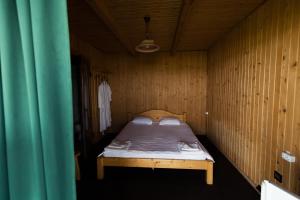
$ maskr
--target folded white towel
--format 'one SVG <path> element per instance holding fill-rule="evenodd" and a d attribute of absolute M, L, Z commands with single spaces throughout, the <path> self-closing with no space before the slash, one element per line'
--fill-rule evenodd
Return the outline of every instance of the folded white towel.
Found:
<path fill-rule="evenodd" d="M 188 143 L 188 144 L 184 142 L 178 142 L 178 149 L 181 151 L 201 151 L 201 150 L 198 143 L 196 142 L 192 143 Z"/>
<path fill-rule="evenodd" d="M 131 144 L 131 141 L 122 141 L 114 140 L 111 144 L 106 147 L 106 148 L 115 149 L 128 149 Z"/>

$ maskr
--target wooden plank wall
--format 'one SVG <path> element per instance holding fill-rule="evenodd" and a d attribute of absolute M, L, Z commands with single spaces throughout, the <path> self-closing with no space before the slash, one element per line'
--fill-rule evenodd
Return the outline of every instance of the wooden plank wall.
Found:
<path fill-rule="evenodd" d="M 91 138 L 96 142 L 99 138 L 99 120 L 97 104 L 97 88 L 101 81 L 102 72 L 110 72 L 107 76 L 110 85 L 112 89 L 112 129 L 107 131 L 117 132 L 127 123 L 128 113 L 138 113 L 152 109 L 161 109 L 180 114 L 187 112 L 187 120 L 196 134 L 204 134 L 206 131 L 207 120 L 204 114 L 206 111 L 207 89 L 207 56 L 206 52 L 187 52 L 177 53 L 172 57 L 169 52 L 162 52 L 153 54 L 132 56 L 127 54 L 104 54 L 74 35 L 71 35 L 71 43 L 72 53 L 84 56 L 90 63 L 92 72 L 91 77 L 91 92 L 92 120 L 93 132 Z"/>
<path fill-rule="evenodd" d="M 215 44 L 208 52 L 208 95 L 209 125 L 208 136 L 217 146 L 234 164 L 240 170 L 257 186 L 264 179 L 275 181 L 273 177 L 274 169 L 283 174 L 283 187 L 299 194 L 300 190 L 300 148 L 300 62 L 300 0 L 269 0 L 229 33 Z M 296 163 L 291 164 L 281 159 L 281 152 L 287 150 L 296 156 Z"/>
<path fill-rule="evenodd" d="M 196 52 L 178 53 L 172 57 L 168 51 L 164 53 L 157 53 L 150 55 L 142 55 L 132 56 L 125 54 L 113 54 L 106 55 L 104 60 L 92 69 L 92 76 L 94 88 L 93 94 L 96 94 L 99 83 L 102 71 L 108 71 L 108 81 L 112 89 L 112 109 L 113 131 L 118 131 L 127 123 L 128 113 L 134 114 L 153 109 L 163 109 L 175 113 L 181 114 L 187 112 L 187 121 L 196 133 L 201 134 L 206 133 L 206 117 L 204 114 L 206 111 L 206 103 L 207 97 L 206 93 L 207 85 L 207 59 L 206 52 Z M 92 117 L 97 120 L 97 114 Z M 95 131 L 98 129 L 96 124 Z M 96 106 L 96 103 L 91 104 Z"/>

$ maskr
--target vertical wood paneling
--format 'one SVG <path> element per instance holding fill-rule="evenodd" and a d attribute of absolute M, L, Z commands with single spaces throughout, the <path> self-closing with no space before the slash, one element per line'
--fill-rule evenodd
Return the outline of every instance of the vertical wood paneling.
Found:
<path fill-rule="evenodd" d="M 94 48 L 72 34 L 71 41 L 72 52 L 83 55 L 90 61 L 91 71 L 91 96 L 92 114 L 93 140 L 97 141 L 101 135 L 98 133 L 99 127 L 99 120 L 97 104 L 97 88 L 101 81 L 101 72 L 110 72 L 107 76 L 110 85 L 112 89 L 112 102 L 111 106 L 112 112 L 112 128 L 110 131 L 118 132 L 127 122 L 127 113 L 137 113 L 152 109 L 164 109 L 176 113 L 187 112 L 187 121 L 197 135 L 206 133 L 206 125 L 207 119 L 205 114 L 206 110 L 207 92 L 207 57 L 206 52 L 191 52 L 177 53 L 172 57 L 169 52 L 144 55 L 131 56 L 126 54 L 103 54 Z"/>
<path fill-rule="evenodd" d="M 282 186 L 294 192 L 300 193 L 300 166 L 299 162 L 300 156 L 300 68 L 299 60 L 300 56 L 300 11 L 300 0 L 269 0 L 238 26 L 233 29 L 229 34 L 211 48 L 208 53 L 208 96 L 209 124 L 208 136 L 229 159 L 256 185 L 261 183 L 264 178 L 275 181 L 273 177 L 274 169 L 283 175 Z M 289 163 L 281 158 L 281 151 L 289 151 L 296 156 L 296 163 Z"/>
<path fill-rule="evenodd" d="M 207 89 L 207 57 L 205 52 L 187 52 L 185 53 L 179 53 L 172 57 L 169 53 L 161 53 L 150 55 L 139 55 L 134 57 L 123 54 L 105 55 L 102 61 L 96 66 L 92 68 L 92 76 L 100 75 L 103 70 L 112 72 L 107 77 L 112 89 L 112 109 L 113 131 L 119 131 L 127 121 L 127 113 L 137 113 L 152 109 L 164 109 L 176 113 L 187 112 L 187 120 L 196 133 L 201 134 L 206 133 L 206 118 L 205 114 L 206 109 Z M 96 80 L 94 87 L 100 84 Z M 93 110 L 97 110 L 95 106 Z"/>

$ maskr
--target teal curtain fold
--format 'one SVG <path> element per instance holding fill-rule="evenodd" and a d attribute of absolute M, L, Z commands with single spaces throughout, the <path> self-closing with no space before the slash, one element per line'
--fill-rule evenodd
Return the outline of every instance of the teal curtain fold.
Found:
<path fill-rule="evenodd" d="M 19 200 L 71 200 L 75 199 L 75 183 L 73 137 L 71 78 L 69 40 L 66 0 L 0 0 L 0 124 L 0 200 Z"/>

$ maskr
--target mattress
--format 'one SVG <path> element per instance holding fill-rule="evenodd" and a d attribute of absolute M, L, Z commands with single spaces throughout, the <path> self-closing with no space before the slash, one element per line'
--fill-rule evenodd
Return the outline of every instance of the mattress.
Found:
<path fill-rule="evenodd" d="M 209 160 L 213 161 L 213 158 L 195 136 L 190 127 L 185 123 L 181 123 L 179 126 L 169 125 L 160 126 L 158 122 L 155 122 L 151 125 L 134 124 L 133 122 L 129 122 L 116 138 L 104 150 L 104 157 L 138 158 L 168 159 L 202 160 Z"/>

